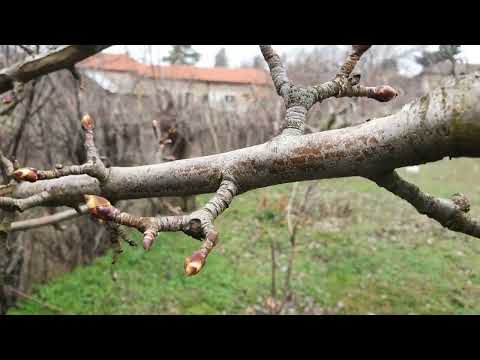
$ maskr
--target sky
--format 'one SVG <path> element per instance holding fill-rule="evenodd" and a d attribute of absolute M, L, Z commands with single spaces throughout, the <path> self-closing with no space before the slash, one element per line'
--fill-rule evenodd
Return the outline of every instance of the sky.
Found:
<path fill-rule="evenodd" d="M 194 49 L 201 54 L 201 58 L 196 66 L 209 67 L 214 66 L 214 59 L 217 52 L 223 47 L 226 49 L 227 56 L 231 67 L 236 67 L 241 66 L 242 62 L 249 61 L 255 56 L 261 54 L 258 45 L 192 45 Z M 115 45 L 104 52 L 117 53 L 124 53 L 128 51 L 130 55 L 139 61 L 143 61 L 150 62 L 151 57 L 154 63 L 161 63 L 161 59 L 168 54 L 171 45 L 151 45 L 152 56 L 150 56 L 146 50 L 148 47 L 144 45 Z M 480 45 L 462 45 L 462 56 L 470 63 L 480 63 Z M 277 52 L 281 55 L 285 53 L 291 54 L 301 49 L 312 50 L 316 45 L 272 45 Z M 419 69 L 414 66 L 411 71 L 415 72 Z M 435 49 L 434 45 L 431 49 Z"/>

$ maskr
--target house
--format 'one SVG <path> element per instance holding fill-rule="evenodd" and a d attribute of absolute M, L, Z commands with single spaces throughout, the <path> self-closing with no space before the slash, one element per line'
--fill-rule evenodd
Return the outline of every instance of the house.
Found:
<path fill-rule="evenodd" d="M 126 54 L 112 54 L 102 53 L 85 60 L 79 64 L 79 69 L 87 76 L 93 80 L 110 93 L 122 95 L 152 96 L 161 92 L 168 92 L 174 99 L 176 106 L 182 107 L 197 104 L 201 104 L 216 108 L 228 109 L 239 111 L 247 108 L 252 103 L 260 98 L 270 96 L 273 90 L 273 86 L 270 74 L 264 70 L 252 68 L 204 68 L 186 65 L 150 65 L 138 62 Z"/>

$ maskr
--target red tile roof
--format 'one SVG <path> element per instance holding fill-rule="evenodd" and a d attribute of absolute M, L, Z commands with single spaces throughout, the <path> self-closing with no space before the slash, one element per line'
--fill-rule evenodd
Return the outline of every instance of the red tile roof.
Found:
<path fill-rule="evenodd" d="M 85 60 L 79 64 L 80 67 L 85 68 L 104 71 L 119 72 L 128 72 L 136 74 L 143 77 L 199 81 L 262 85 L 271 85 L 272 81 L 270 76 L 266 71 L 253 68 L 238 68 L 234 69 L 217 67 L 215 68 L 202 68 L 194 66 L 184 65 L 149 65 L 138 62 L 130 57 L 126 54 L 112 54 L 102 53 Z"/>

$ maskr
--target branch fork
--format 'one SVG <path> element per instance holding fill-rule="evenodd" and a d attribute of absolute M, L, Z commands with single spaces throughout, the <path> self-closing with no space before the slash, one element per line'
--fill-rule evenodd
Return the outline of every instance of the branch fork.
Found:
<path fill-rule="evenodd" d="M 89 115 L 87 114 L 82 117 L 81 122 L 85 137 L 85 148 L 87 156 L 87 162 L 82 165 L 63 166 L 62 164 L 57 164 L 53 170 L 38 170 L 34 168 L 21 168 L 12 173 L 14 177 L 17 181 L 22 181 L 35 182 L 41 180 L 53 179 L 73 175 L 81 175 L 85 174 L 98 179 L 100 183 L 104 183 L 108 177 L 108 170 L 103 162 L 95 145 L 94 138 L 94 119 Z"/>
<path fill-rule="evenodd" d="M 221 183 L 217 192 L 207 204 L 202 208 L 188 215 L 182 215 L 159 217 L 142 217 L 129 214 L 114 207 L 107 199 L 93 195 L 85 195 L 85 201 L 91 215 L 99 219 L 120 225 L 134 228 L 142 232 L 144 236 L 143 243 L 145 250 L 149 250 L 159 232 L 172 231 L 181 231 L 195 239 L 202 241 L 200 249 L 185 259 L 184 265 L 184 269 L 187 276 L 191 276 L 200 272 L 204 265 L 208 256 L 217 243 L 219 236 L 218 232 L 213 225 L 213 221 L 228 208 L 234 197 L 238 192 L 238 188 L 234 182 L 229 180 L 226 180 Z"/>
<path fill-rule="evenodd" d="M 331 97 L 365 97 L 374 99 L 380 102 L 387 102 L 398 96 L 397 91 L 391 87 L 386 85 L 375 87 L 366 87 L 359 85 L 360 79 L 360 74 L 352 74 L 361 57 L 372 45 L 352 45 L 352 49 L 333 80 L 320 85 L 309 87 L 301 87 L 294 84 L 288 79 L 286 70 L 279 56 L 275 52 L 270 45 L 260 45 L 261 51 L 269 67 L 273 82 L 277 92 L 283 99 L 287 110 L 286 117 L 286 127 L 281 135 L 295 136 L 304 134 L 306 115 L 313 105 Z"/>

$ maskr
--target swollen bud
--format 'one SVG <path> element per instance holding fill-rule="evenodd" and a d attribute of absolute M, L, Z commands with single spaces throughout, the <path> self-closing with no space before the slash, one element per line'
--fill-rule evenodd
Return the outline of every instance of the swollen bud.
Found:
<path fill-rule="evenodd" d="M 376 87 L 374 92 L 372 96 L 371 97 L 376 100 L 380 102 L 387 102 L 398 96 L 398 95 L 397 91 L 393 88 L 387 85 L 381 85 L 383 86 Z"/>
<path fill-rule="evenodd" d="M 114 214 L 115 209 L 108 200 L 102 197 L 97 196 L 93 195 L 85 195 L 84 197 L 90 214 L 100 219 L 105 220 L 110 220 Z"/>
<path fill-rule="evenodd" d="M 197 251 L 192 254 L 192 256 L 186 258 L 184 264 L 184 266 L 185 272 L 187 276 L 192 276 L 198 274 L 204 265 L 205 260 L 204 256 L 199 252 Z"/>
<path fill-rule="evenodd" d="M 36 182 L 38 179 L 38 173 L 37 169 L 33 168 L 22 168 L 15 170 L 13 173 L 13 175 L 17 181 L 21 181 Z"/>
<path fill-rule="evenodd" d="M 94 127 L 94 123 L 93 119 L 90 115 L 86 114 L 86 116 L 85 114 L 81 120 L 81 122 L 82 128 L 86 131 L 93 131 Z"/>

